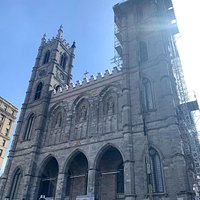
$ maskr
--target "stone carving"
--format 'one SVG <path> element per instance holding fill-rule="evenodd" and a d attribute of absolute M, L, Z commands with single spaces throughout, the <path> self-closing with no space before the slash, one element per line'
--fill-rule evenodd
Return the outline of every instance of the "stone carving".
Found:
<path fill-rule="evenodd" d="M 99 129 L 101 130 L 103 134 L 116 131 L 117 129 L 117 95 L 115 93 L 108 91 L 107 91 L 105 95 L 104 95 L 102 99 L 101 106 L 102 112 L 99 113 L 103 113 L 100 115 L 104 115 L 102 117 L 103 120 L 102 121 L 100 116 L 100 126 L 102 126 L 103 127 Z"/>
<path fill-rule="evenodd" d="M 82 99 L 77 105 L 75 108 L 73 119 L 73 129 L 75 130 L 71 132 L 74 133 L 70 135 L 70 139 L 74 140 L 77 139 L 86 138 L 88 129 L 88 122 L 89 108 L 89 104 L 88 100 L 84 99 Z"/>

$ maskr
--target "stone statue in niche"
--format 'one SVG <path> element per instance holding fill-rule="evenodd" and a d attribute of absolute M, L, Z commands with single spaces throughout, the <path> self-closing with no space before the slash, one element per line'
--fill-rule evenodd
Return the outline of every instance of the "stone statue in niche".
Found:
<path fill-rule="evenodd" d="M 76 114 L 76 119 L 74 130 L 74 134 L 69 138 L 76 139 L 80 139 L 85 138 L 87 134 L 87 131 L 88 127 L 87 129 L 88 123 L 87 124 L 88 114 L 88 106 L 87 102 L 83 102 L 77 107 Z"/>
<path fill-rule="evenodd" d="M 61 113 L 59 113 L 56 118 L 55 127 L 56 128 L 57 128 L 61 127 L 62 123 L 62 118 Z"/>
<path fill-rule="evenodd" d="M 104 108 L 106 109 L 104 109 L 103 126 L 103 132 L 106 133 L 112 132 L 117 130 L 117 124 L 116 107 L 116 103 L 113 97 L 111 95 L 110 97 L 105 99 Z"/>
<path fill-rule="evenodd" d="M 107 114 L 109 115 L 113 115 L 114 113 L 114 105 L 115 107 L 114 103 L 113 98 L 109 98 L 107 104 Z"/>
<path fill-rule="evenodd" d="M 82 122 L 87 120 L 87 109 L 85 105 L 83 105 L 80 110 L 80 115 L 79 122 Z"/>

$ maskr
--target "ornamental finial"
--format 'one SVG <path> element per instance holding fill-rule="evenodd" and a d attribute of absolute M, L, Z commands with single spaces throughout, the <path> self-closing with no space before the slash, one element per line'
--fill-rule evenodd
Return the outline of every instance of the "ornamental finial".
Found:
<path fill-rule="evenodd" d="M 44 44 L 46 41 L 46 33 L 45 33 L 42 38 L 41 40 L 41 44 Z"/>
<path fill-rule="evenodd" d="M 57 38 L 61 39 L 62 37 L 63 30 L 63 26 L 61 25 L 58 31 Z"/>

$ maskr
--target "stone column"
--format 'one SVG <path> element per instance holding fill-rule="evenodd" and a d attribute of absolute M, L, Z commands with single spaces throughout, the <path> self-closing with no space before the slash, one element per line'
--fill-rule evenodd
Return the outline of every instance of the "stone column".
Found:
<path fill-rule="evenodd" d="M 64 187 L 64 182 L 65 174 L 63 173 L 59 173 L 58 176 L 56 190 L 55 200 L 63 200 L 64 198 L 64 192 L 65 194 Z"/>
<path fill-rule="evenodd" d="M 96 170 L 94 169 L 89 169 L 88 171 L 88 175 L 87 190 L 87 195 L 95 195 L 95 182 Z"/>
<path fill-rule="evenodd" d="M 134 189 L 134 162 L 132 161 L 125 161 L 124 164 L 124 188 L 125 200 L 135 200 L 136 198 L 135 192 Z"/>

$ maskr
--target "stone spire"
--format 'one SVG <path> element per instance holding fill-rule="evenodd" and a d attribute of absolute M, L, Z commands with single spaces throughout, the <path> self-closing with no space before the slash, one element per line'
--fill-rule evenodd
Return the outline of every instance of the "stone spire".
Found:
<path fill-rule="evenodd" d="M 72 48 L 76 48 L 76 42 L 74 41 L 71 47 Z"/>
<path fill-rule="evenodd" d="M 62 38 L 63 28 L 63 26 L 61 25 L 58 31 L 57 38 L 60 39 Z"/>
<path fill-rule="evenodd" d="M 41 45 L 43 45 L 46 41 L 46 33 L 45 33 L 42 38 L 41 41 Z"/>

